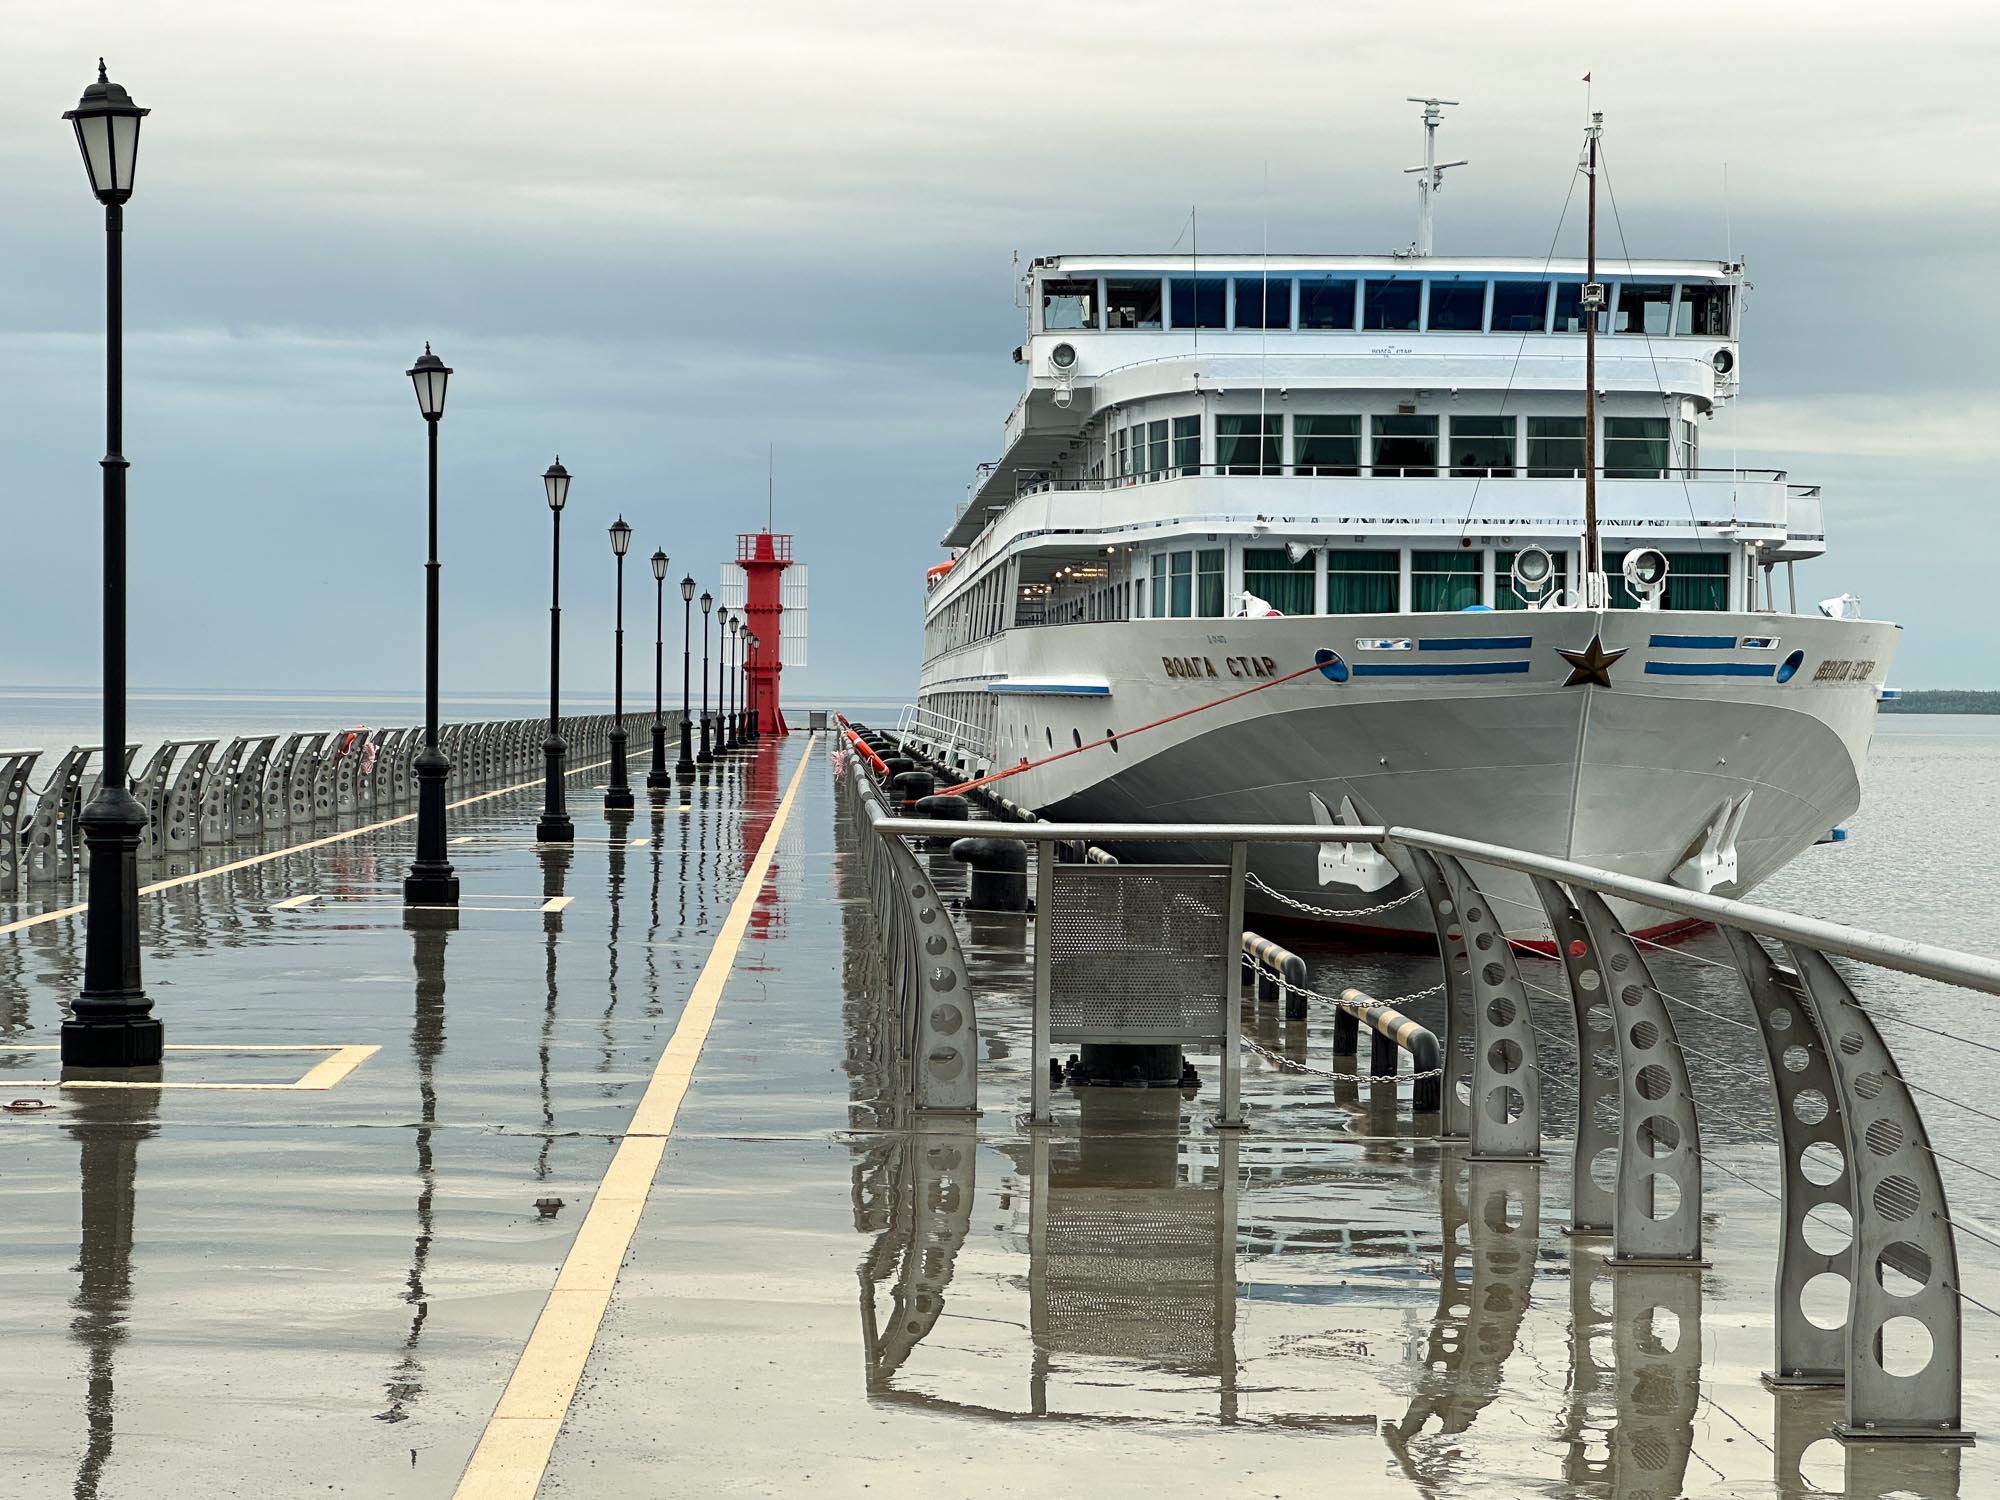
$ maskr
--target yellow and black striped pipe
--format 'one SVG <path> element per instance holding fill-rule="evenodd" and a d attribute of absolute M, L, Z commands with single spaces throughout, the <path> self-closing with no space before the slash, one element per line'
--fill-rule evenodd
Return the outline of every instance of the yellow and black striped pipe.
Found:
<path fill-rule="evenodd" d="M 1261 1002 L 1283 996 L 1286 1019 L 1303 1020 L 1307 1014 L 1304 990 L 1308 982 L 1308 969 L 1300 957 L 1279 945 L 1253 932 L 1242 933 L 1242 952 L 1252 962 L 1256 997 Z"/>
<path fill-rule="evenodd" d="M 1420 1075 L 1435 1075 L 1441 1066 L 1441 1050 L 1435 1035 L 1417 1021 L 1351 987 L 1341 993 L 1339 1003 L 1341 1015 L 1336 1024 L 1336 1055 L 1354 1056 L 1357 1051 L 1355 1029 L 1365 1025 L 1376 1038 L 1410 1055 L 1412 1071 Z M 1435 1076 L 1420 1077 L 1414 1086 L 1412 1109 L 1415 1113 L 1434 1112 L 1441 1108 L 1441 1079 Z M 1394 1071 L 1395 1050 L 1379 1043 L 1371 1049 L 1370 1075 Z"/>

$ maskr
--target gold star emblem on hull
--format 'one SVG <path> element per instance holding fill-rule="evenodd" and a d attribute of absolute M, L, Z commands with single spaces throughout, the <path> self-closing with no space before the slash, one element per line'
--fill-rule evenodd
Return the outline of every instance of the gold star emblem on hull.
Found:
<path fill-rule="evenodd" d="M 1594 634 L 1587 646 L 1581 650 L 1557 648 L 1557 654 L 1572 668 L 1564 686 L 1597 684 L 1607 687 L 1611 685 L 1609 669 L 1627 653 L 1627 648 L 1606 650 L 1599 635 Z"/>

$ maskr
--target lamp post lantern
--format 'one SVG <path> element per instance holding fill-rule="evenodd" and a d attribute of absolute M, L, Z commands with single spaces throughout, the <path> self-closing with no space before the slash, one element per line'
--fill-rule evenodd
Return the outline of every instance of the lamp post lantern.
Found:
<path fill-rule="evenodd" d="M 650 796 L 662 798 L 673 783 L 665 759 L 665 727 L 663 709 L 664 584 L 670 559 L 663 549 L 656 549 L 650 560 L 652 572 L 656 583 L 655 701 L 651 732 L 651 762 L 646 781 Z"/>
<path fill-rule="evenodd" d="M 677 779 L 684 787 L 693 781 L 695 773 L 695 763 L 691 754 L 691 721 L 689 695 L 690 669 L 690 617 L 695 585 L 692 576 L 684 576 L 680 583 L 680 591 L 684 606 L 683 686 L 679 755 L 676 768 Z"/>
<path fill-rule="evenodd" d="M 560 523 L 572 477 L 558 459 L 544 473 L 545 497 L 552 516 L 552 577 L 550 618 L 550 696 L 547 733 L 543 745 L 545 760 L 545 804 L 535 833 L 538 843 L 573 842 L 574 828 L 566 807 L 565 781 L 567 745 L 562 734 L 559 701 L 560 655 Z"/>
<path fill-rule="evenodd" d="M 701 748 L 697 763 L 705 767 L 712 764 L 715 758 L 712 747 L 709 707 L 709 674 L 710 658 L 709 635 L 710 614 L 713 607 L 713 596 L 705 590 L 700 597 L 700 605 L 704 620 L 704 647 L 701 722 Z"/>
<path fill-rule="evenodd" d="M 148 819 L 126 776 L 126 460 L 122 452 L 122 215 L 132 190 L 140 125 L 148 110 L 135 106 L 124 88 L 109 81 L 101 58 L 98 79 L 86 88 L 77 107 L 64 115 L 73 125 L 94 196 L 104 205 L 106 242 L 106 452 L 101 460 L 103 529 L 103 768 L 97 791 L 79 819 L 89 853 L 84 982 L 59 1035 L 62 1064 L 83 1067 L 153 1067 L 163 1059 L 163 1028 L 142 985 L 137 900 L 137 846 Z"/>
<path fill-rule="evenodd" d="M 604 807 L 610 811 L 630 811 L 634 806 L 634 798 L 628 782 L 626 750 L 627 734 L 624 721 L 623 694 L 623 573 L 624 559 L 629 550 L 632 529 L 621 515 L 609 529 L 610 540 L 616 563 L 616 597 L 614 663 L 614 723 L 609 735 L 611 767 Z"/>
<path fill-rule="evenodd" d="M 413 762 L 419 785 L 416 855 L 403 886 L 406 906 L 457 906 L 460 885 L 446 853 L 445 781 L 452 766 L 440 747 L 438 730 L 439 664 L 438 435 L 450 371 L 428 345 L 409 372 L 428 432 L 428 557 L 426 565 L 426 742 Z"/>

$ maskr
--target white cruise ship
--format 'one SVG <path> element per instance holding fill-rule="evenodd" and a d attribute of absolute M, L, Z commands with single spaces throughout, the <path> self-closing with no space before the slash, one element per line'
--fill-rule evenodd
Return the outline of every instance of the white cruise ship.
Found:
<path fill-rule="evenodd" d="M 1777 471 L 1733 468 L 1702 448 L 1703 424 L 1739 390 L 1744 269 L 1721 261 L 1525 259 L 1427 253 L 1436 167 L 1424 169 L 1422 234 L 1410 252 L 1385 255 L 1052 254 L 1026 268 L 1025 390 L 1007 420 L 1003 456 L 981 467 L 929 579 L 922 687 L 904 723 L 976 772 L 1008 773 L 993 789 L 1051 818 L 1162 822 L 1384 820 L 1533 849 L 1727 895 L 1743 893 L 1832 830 L 1858 806 L 1860 769 L 1900 627 L 1866 619 L 1827 566 L 1820 489 Z M 1252 907 L 1375 928 L 1426 929 L 1429 913 L 1378 859 L 1255 847 Z M 1152 844 L 1121 851 L 1128 858 L 1213 859 L 1213 850 Z M 1595 124 L 1580 167 L 1595 209 Z"/>

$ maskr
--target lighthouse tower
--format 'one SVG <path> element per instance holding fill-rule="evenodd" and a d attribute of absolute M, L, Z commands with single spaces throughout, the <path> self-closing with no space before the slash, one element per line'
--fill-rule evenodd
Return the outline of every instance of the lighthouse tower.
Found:
<path fill-rule="evenodd" d="M 792 535 L 767 532 L 739 534 L 736 563 L 745 576 L 745 611 L 747 624 L 761 644 L 748 666 L 749 707 L 758 714 L 759 733 L 788 733 L 780 708 L 780 683 L 787 646 L 792 646 L 802 665 L 804 640 L 802 608 L 788 633 L 784 623 L 786 589 L 783 576 L 792 566 Z"/>

